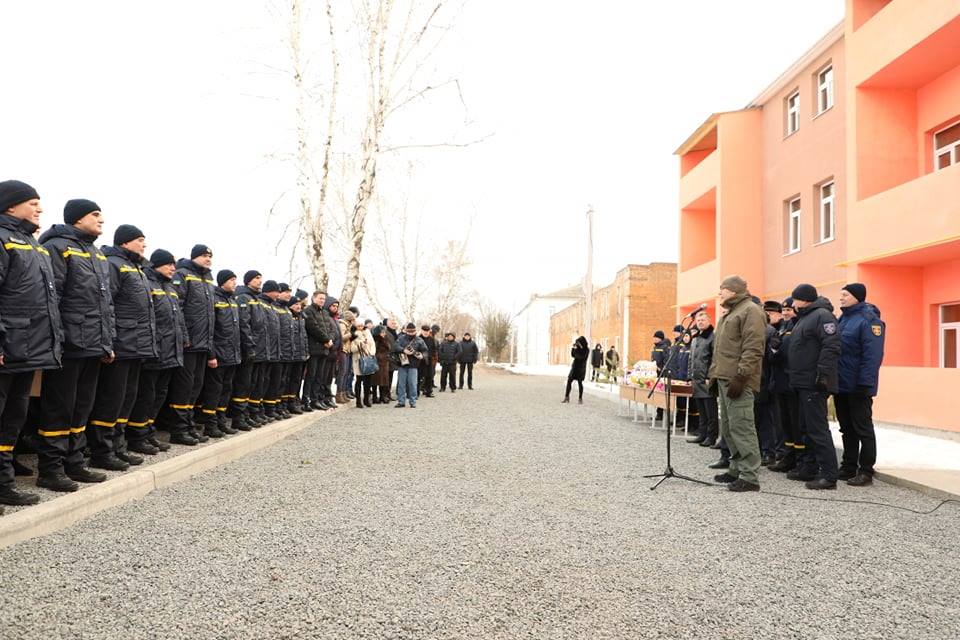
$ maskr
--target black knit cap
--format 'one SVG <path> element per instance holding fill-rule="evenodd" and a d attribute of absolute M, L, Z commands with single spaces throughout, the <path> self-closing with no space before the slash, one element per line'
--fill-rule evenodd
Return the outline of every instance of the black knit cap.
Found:
<path fill-rule="evenodd" d="M 216 278 L 218 286 L 222 287 L 228 280 L 233 279 L 237 277 L 233 271 L 228 269 L 218 271 Z"/>
<path fill-rule="evenodd" d="M 416 326 L 414 323 L 410 322 L 406 324 L 405 329 L 407 331 L 412 330 L 416 330 Z"/>
<path fill-rule="evenodd" d="M 278 290 L 280 293 L 289 292 L 291 291 L 290 285 L 284 282 L 280 282 L 279 284 L 278 282 Z"/>
<path fill-rule="evenodd" d="M 307 291 L 300 289 L 298 289 L 295 294 L 295 297 L 300 300 L 305 300 L 307 299 L 309 295 Z"/>
<path fill-rule="evenodd" d="M 39 195 L 33 187 L 21 181 L 15 180 L 0 181 L 0 213 L 4 213 L 8 209 L 33 199 L 39 199 Z"/>
<path fill-rule="evenodd" d="M 804 283 L 797 286 L 792 292 L 791 296 L 794 300 L 798 300 L 806 302 L 813 302 L 817 300 L 818 296 L 817 289 L 812 285 Z"/>
<path fill-rule="evenodd" d="M 272 280 L 268 280 L 263 283 L 261 291 L 264 293 L 276 292 L 280 291 L 277 282 Z"/>
<path fill-rule="evenodd" d="M 845 290 L 855 297 L 860 303 L 866 300 L 867 291 L 865 285 L 861 283 L 851 283 L 844 286 L 841 290 Z"/>
<path fill-rule="evenodd" d="M 85 199 L 71 199 L 64 205 L 64 222 L 69 225 L 73 225 L 81 219 L 92 212 L 101 210 L 99 206 L 94 201 Z"/>
<path fill-rule="evenodd" d="M 783 309 L 782 304 L 774 300 L 768 300 L 763 303 L 763 311 L 771 311 L 773 312 L 782 313 Z"/>
<path fill-rule="evenodd" d="M 172 253 L 163 249 L 156 249 L 151 255 L 149 259 L 151 265 L 155 268 L 170 264 L 175 264 L 176 260 Z"/>
<path fill-rule="evenodd" d="M 663 340 L 665 337 L 664 331 L 658 330 L 653 334 L 653 337 Z"/>
<path fill-rule="evenodd" d="M 244 274 L 243 281 L 244 285 L 248 285 L 251 281 L 257 277 L 262 276 L 261 272 L 254 270 L 249 270 Z"/>
<path fill-rule="evenodd" d="M 145 235 L 140 229 L 133 225 L 123 224 L 118 226 L 114 235 L 114 245 L 119 246 L 141 237 L 145 237 Z"/>
<path fill-rule="evenodd" d="M 191 249 L 190 258 L 194 259 L 206 253 L 212 253 L 208 246 L 201 244 L 197 244 Z"/>
<path fill-rule="evenodd" d="M 784 309 L 787 308 L 793 309 L 794 307 L 794 301 L 792 297 L 788 297 L 783 301 L 782 306 Z"/>
<path fill-rule="evenodd" d="M 683 333 L 685 329 L 682 325 L 679 324 L 674 326 L 673 331 L 673 332 L 678 333 Z"/>

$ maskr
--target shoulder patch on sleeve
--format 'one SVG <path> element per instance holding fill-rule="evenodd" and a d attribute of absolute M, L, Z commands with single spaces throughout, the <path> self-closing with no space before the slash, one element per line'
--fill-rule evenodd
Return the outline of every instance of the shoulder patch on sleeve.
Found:
<path fill-rule="evenodd" d="M 872 332 L 875 336 L 879 337 L 882 335 L 883 331 L 882 325 L 878 324 L 872 324 L 871 327 Z"/>
<path fill-rule="evenodd" d="M 836 334 L 837 326 L 835 322 L 828 322 L 823 324 L 823 329 L 826 334 L 831 335 Z"/>

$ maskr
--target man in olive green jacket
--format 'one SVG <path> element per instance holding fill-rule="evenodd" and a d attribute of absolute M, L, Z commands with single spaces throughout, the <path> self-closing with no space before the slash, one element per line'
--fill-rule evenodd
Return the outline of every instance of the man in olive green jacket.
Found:
<path fill-rule="evenodd" d="M 766 325 L 765 315 L 759 305 L 752 301 L 746 282 L 741 277 L 734 275 L 726 278 L 720 285 L 721 304 L 728 311 L 718 323 L 715 333 L 713 359 L 708 375 L 709 379 L 717 383 L 721 412 L 720 433 L 731 451 L 729 470 L 715 477 L 716 482 L 728 483 L 731 491 L 759 491 L 759 485 L 757 473 L 761 465 L 761 460 L 754 418 L 754 396 L 760 389 Z"/>

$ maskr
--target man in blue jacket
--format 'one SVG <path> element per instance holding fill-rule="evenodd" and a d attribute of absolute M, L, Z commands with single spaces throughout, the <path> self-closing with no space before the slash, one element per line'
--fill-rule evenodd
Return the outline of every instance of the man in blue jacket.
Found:
<path fill-rule="evenodd" d="M 866 288 L 861 282 L 845 285 L 840 294 L 841 317 L 838 324 L 842 347 L 838 370 L 839 378 L 838 392 L 835 396 L 835 406 L 843 443 L 843 454 L 838 476 L 852 486 L 866 486 L 871 484 L 876 460 L 876 439 L 872 416 L 873 397 L 877 394 L 879 370 L 882 363 L 886 330 L 878 309 L 866 301 Z"/>

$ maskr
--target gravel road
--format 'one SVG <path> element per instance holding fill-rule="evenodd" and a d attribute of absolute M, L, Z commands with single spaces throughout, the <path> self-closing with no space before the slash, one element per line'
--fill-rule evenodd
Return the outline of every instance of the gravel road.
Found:
<path fill-rule="evenodd" d="M 561 405 L 562 379 L 519 376 L 481 369 L 475 390 L 423 399 L 415 410 L 382 406 L 336 414 L 270 448 L 90 518 L 69 529 L 0 551 L 1 638 L 272 638 L 549 638 L 778 639 L 879 638 L 942 639 L 960 637 L 960 509 L 952 504 L 927 517 L 874 506 L 789 499 L 765 494 L 732 494 L 722 488 L 669 480 L 653 493 L 643 475 L 663 470 L 663 435 L 617 417 L 612 402 L 587 396 L 584 405 Z M 843 487 L 823 498 L 876 500 L 926 510 L 937 502 L 915 492 L 879 483 L 868 490 Z M 715 453 L 676 439 L 676 470 L 708 480 Z M 763 489 L 810 496 L 800 485 L 763 470 Z"/>

